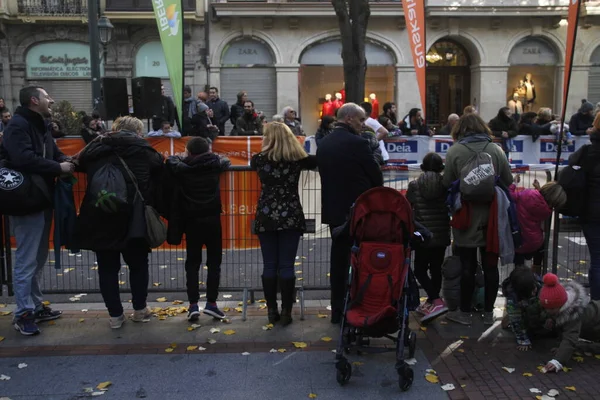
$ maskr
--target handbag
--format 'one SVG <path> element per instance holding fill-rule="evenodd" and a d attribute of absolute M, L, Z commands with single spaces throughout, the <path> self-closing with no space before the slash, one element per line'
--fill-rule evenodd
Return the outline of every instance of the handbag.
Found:
<path fill-rule="evenodd" d="M 136 190 L 136 199 L 134 199 L 134 209 L 136 204 L 136 200 L 140 201 L 143 206 L 146 231 L 145 229 L 145 238 L 151 248 L 157 248 L 165 242 L 167 238 L 167 226 L 161 219 L 159 214 L 152 206 L 145 204 L 145 200 L 139 188 L 136 178 L 125 162 L 122 157 L 115 153 L 119 159 L 132 181 Z"/>

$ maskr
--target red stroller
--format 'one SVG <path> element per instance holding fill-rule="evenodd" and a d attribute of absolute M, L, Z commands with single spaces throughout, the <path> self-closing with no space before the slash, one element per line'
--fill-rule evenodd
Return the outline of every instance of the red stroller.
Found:
<path fill-rule="evenodd" d="M 412 209 L 406 198 L 396 190 L 385 187 L 378 187 L 369 190 L 361 195 L 354 204 L 349 223 L 350 235 L 353 241 L 351 268 L 349 274 L 349 288 L 346 297 L 336 357 L 337 381 L 342 386 L 350 380 L 352 372 L 351 365 L 344 355 L 354 350 L 358 352 L 379 353 L 392 350 L 380 348 L 368 348 L 370 337 L 387 337 L 395 343 L 396 361 L 395 367 L 398 373 L 400 390 L 406 391 L 411 387 L 414 376 L 413 370 L 405 362 L 404 353 L 405 347 L 409 347 L 409 358 L 413 358 L 416 346 L 416 334 L 408 329 L 409 313 L 409 303 L 410 243 L 414 229 Z"/>

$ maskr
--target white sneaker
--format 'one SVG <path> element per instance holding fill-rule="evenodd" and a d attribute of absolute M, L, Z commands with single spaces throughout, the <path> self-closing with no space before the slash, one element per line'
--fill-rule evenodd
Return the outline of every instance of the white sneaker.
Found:
<path fill-rule="evenodd" d="M 110 327 L 113 329 L 117 329 L 121 328 L 124 322 L 125 322 L 125 318 L 123 314 L 118 317 L 110 317 L 109 320 Z"/>
<path fill-rule="evenodd" d="M 145 307 L 144 309 L 140 310 L 134 310 L 133 314 L 131 316 L 132 321 L 137 322 L 144 322 L 145 320 L 149 320 L 152 314 L 149 308 Z"/>

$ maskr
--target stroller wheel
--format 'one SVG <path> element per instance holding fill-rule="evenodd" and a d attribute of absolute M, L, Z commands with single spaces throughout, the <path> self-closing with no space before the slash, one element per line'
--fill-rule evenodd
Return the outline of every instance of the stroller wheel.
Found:
<path fill-rule="evenodd" d="M 417 336 L 415 332 L 410 332 L 408 340 L 409 354 L 409 358 L 414 358 L 416 347 Z"/>
<path fill-rule="evenodd" d="M 414 378 L 414 373 L 412 369 L 405 364 L 404 364 L 402 368 L 398 370 L 399 378 L 399 387 L 402 391 L 406 391 L 409 390 L 412 385 Z"/>
<path fill-rule="evenodd" d="M 346 384 L 350 380 L 352 372 L 352 368 L 350 363 L 346 359 L 338 361 L 336 364 L 336 379 L 338 383 L 342 386 Z"/>

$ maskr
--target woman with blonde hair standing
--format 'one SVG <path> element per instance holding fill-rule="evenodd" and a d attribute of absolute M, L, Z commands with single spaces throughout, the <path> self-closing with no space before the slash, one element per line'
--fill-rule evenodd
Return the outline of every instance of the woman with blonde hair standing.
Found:
<path fill-rule="evenodd" d="M 264 293 L 267 303 L 269 323 L 280 321 L 285 326 L 292 322 L 291 311 L 295 301 L 294 294 L 295 283 L 294 264 L 299 241 L 306 228 L 305 219 L 298 191 L 298 184 L 301 171 L 316 168 L 316 157 L 308 155 L 290 129 L 285 123 L 273 122 L 267 125 L 264 130 L 262 151 L 252 157 L 251 168 L 257 171 L 262 186 L 260 197 L 258 202 L 254 229 L 259 238 L 264 264 L 262 279 Z M 277 293 L 278 279 L 281 292 L 282 309 L 279 315 L 277 303 Z"/>

